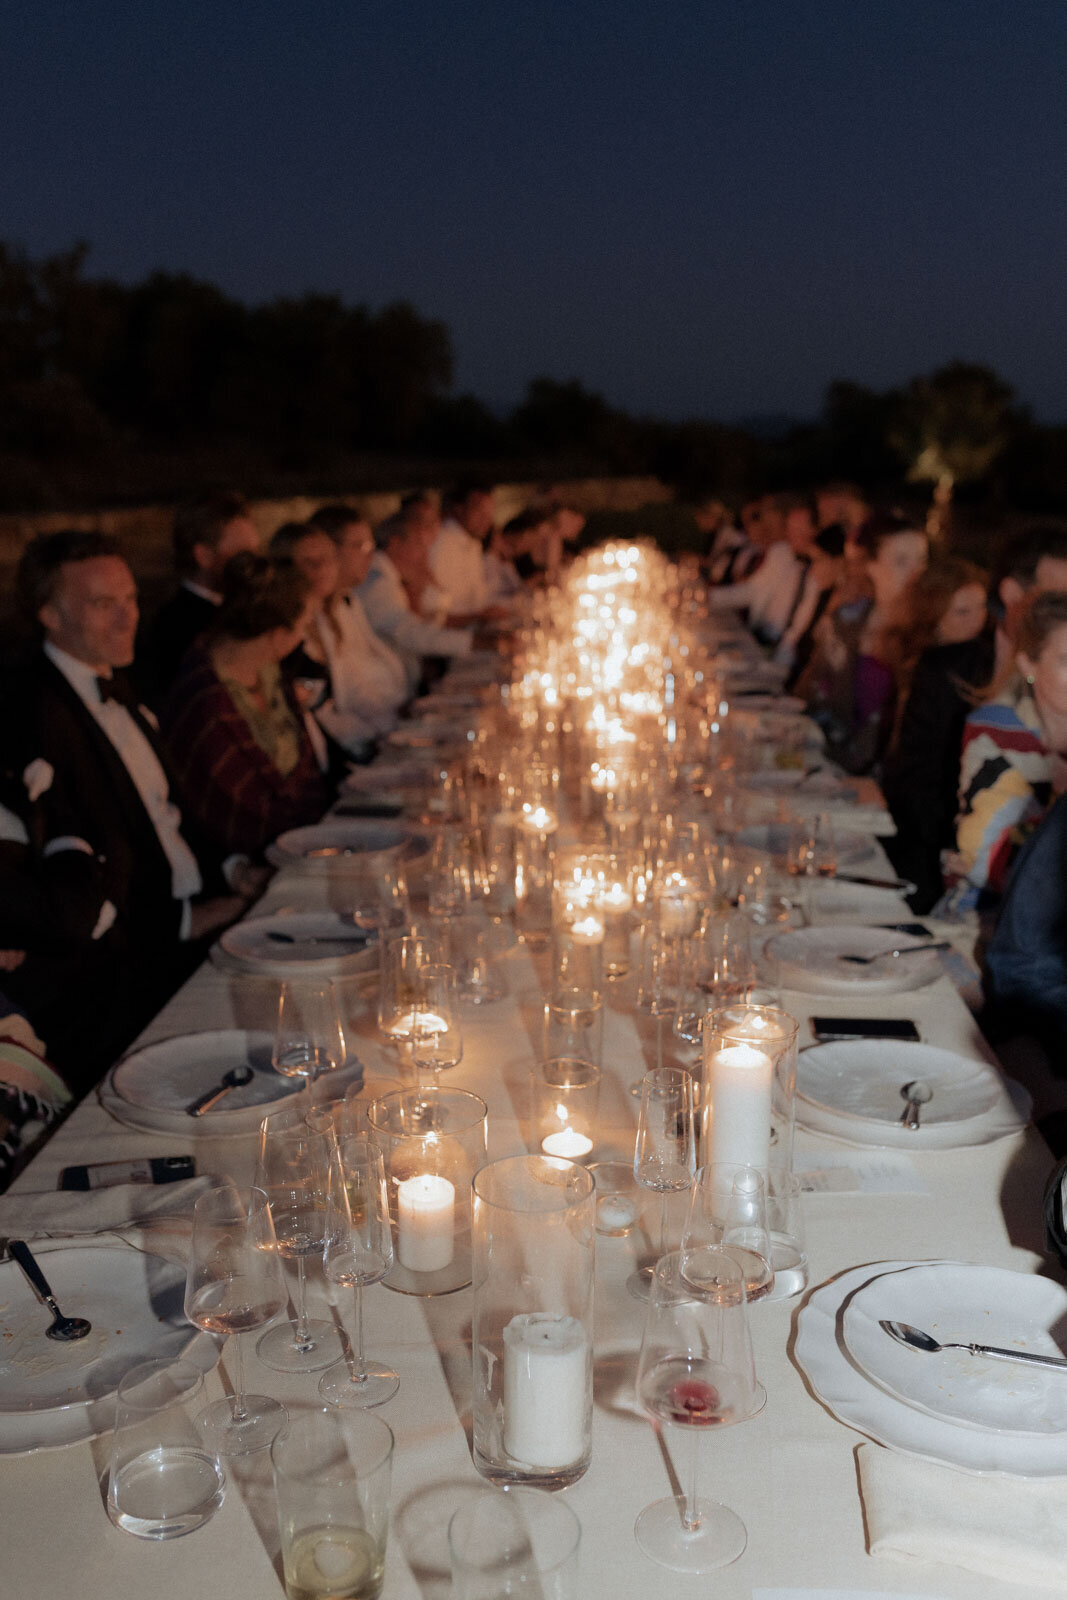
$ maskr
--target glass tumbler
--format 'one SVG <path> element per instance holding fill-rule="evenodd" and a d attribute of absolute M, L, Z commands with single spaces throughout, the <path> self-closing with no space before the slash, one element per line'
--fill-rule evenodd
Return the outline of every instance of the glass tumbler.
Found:
<path fill-rule="evenodd" d="M 371 1412 L 355 1409 L 323 1408 L 295 1416 L 271 1447 L 285 1585 L 290 1600 L 377 1600 L 383 1587 L 394 1437 L 390 1427 Z"/>
<path fill-rule="evenodd" d="M 107 1515 L 117 1527 L 144 1539 L 164 1540 L 192 1532 L 210 1520 L 222 1503 L 225 1481 L 217 1458 L 207 1447 L 188 1409 L 203 1395 L 203 1373 L 189 1362 L 162 1359 L 137 1365 L 125 1374 L 119 1385 L 107 1493 Z"/>

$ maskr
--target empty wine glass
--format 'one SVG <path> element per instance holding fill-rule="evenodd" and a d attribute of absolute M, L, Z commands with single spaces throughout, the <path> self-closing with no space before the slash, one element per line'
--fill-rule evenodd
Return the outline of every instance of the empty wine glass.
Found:
<path fill-rule="evenodd" d="M 418 1084 L 437 1086 L 441 1071 L 458 1065 L 463 1056 L 463 1044 L 456 990 L 455 969 L 449 965 L 435 962 L 423 965 L 418 972 L 418 992 L 413 1013 L 411 1040 L 412 1059 Z"/>
<path fill-rule="evenodd" d="M 392 1047 L 402 1061 L 410 1061 L 415 1015 L 421 992 L 421 967 L 441 961 L 441 947 L 436 939 L 421 934 L 392 936 L 382 939 L 381 949 L 378 1027 L 385 1043 Z"/>
<path fill-rule="evenodd" d="M 695 1171 L 694 1080 L 688 1071 L 674 1067 L 659 1067 L 647 1073 L 642 1082 L 641 1105 L 635 1146 L 634 1177 L 641 1186 L 660 1195 L 658 1257 L 667 1253 L 668 1200 L 671 1194 L 684 1192 L 691 1187 Z M 645 1267 L 630 1275 L 626 1285 L 637 1298 L 646 1299 L 652 1277 L 652 1267 Z"/>
<path fill-rule="evenodd" d="M 475 877 L 470 847 L 461 829 L 449 824 L 441 827 L 434 841 L 428 879 L 428 908 L 431 919 L 458 917 L 468 910 Z"/>
<path fill-rule="evenodd" d="M 660 1565 L 676 1571 L 701 1574 L 729 1564 L 743 1553 L 748 1537 L 742 1520 L 728 1508 L 697 1495 L 701 1431 L 745 1421 L 760 1410 L 766 1397 L 755 1376 L 741 1267 L 729 1254 L 709 1251 L 704 1262 L 703 1286 L 698 1293 L 683 1278 L 680 1253 L 667 1254 L 655 1265 L 637 1373 L 637 1395 L 654 1423 L 684 1430 L 691 1437 L 691 1457 L 684 1479 L 684 1501 L 682 1511 L 674 1494 L 645 1508 L 635 1522 L 635 1537 L 643 1552 Z"/>
<path fill-rule="evenodd" d="M 737 914 L 710 920 L 697 938 L 692 941 L 686 967 L 682 993 L 674 1019 L 674 1033 L 686 1043 L 699 1046 L 702 1040 L 705 1018 L 715 1008 L 744 1001 L 755 979 L 755 972 L 747 920 Z"/>
<path fill-rule="evenodd" d="M 285 1307 L 287 1296 L 267 1195 L 261 1188 L 242 1189 L 227 1181 L 213 1185 L 198 1197 L 194 1207 L 185 1296 L 185 1314 L 194 1325 L 213 1334 L 233 1335 L 230 1347 L 234 1357 L 232 1397 L 209 1405 L 197 1419 L 213 1449 L 223 1455 L 241 1455 L 266 1447 L 287 1420 L 286 1408 L 268 1395 L 245 1393 L 240 1333 L 264 1327 Z"/>
<path fill-rule="evenodd" d="M 332 1405 L 368 1408 L 384 1403 L 398 1391 L 399 1377 L 393 1369 L 365 1357 L 362 1296 L 364 1286 L 382 1280 L 392 1265 L 393 1253 L 383 1155 L 378 1145 L 364 1138 L 345 1139 L 331 1159 L 326 1229 L 323 1254 L 325 1275 L 331 1283 L 354 1289 L 356 1344 L 350 1356 L 331 1366 L 319 1380 L 318 1393 Z"/>
<path fill-rule="evenodd" d="M 341 1345 L 333 1322 L 307 1317 L 306 1263 L 309 1256 L 321 1253 L 325 1236 L 331 1137 L 309 1127 L 301 1108 L 288 1107 L 268 1115 L 261 1124 L 256 1183 L 267 1194 L 279 1255 L 298 1262 L 297 1324 L 284 1323 L 262 1335 L 256 1352 L 266 1365 L 284 1372 L 317 1372 L 337 1359 Z"/>
<path fill-rule="evenodd" d="M 280 985 L 272 1061 L 273 1068 L 283 1076 L 303 1079 L 305 1089 L 321 1074 L 342 1067 L 346 1058 L 346 1047 L 335 988 L 331 983 L 315 984 L 302 981 L 285 981 Z"/>
<path fill-rule="evenodd" d="M 768 1224 L 766 1186 L 761 1172 L 754 1167 L 727 1163 L 709 1163 L 700 1168 L 691 1196 L 689 1211 L 681 1242 L 682 1275 L 692 1288 L 702 1289 L 709 1269 L 716 1271 L 722 1250 L 735 1259 L 742 1270 L 746 1300 L 751 1303 L 770 1294 L 774 1283 L 771 1242 Z"/>

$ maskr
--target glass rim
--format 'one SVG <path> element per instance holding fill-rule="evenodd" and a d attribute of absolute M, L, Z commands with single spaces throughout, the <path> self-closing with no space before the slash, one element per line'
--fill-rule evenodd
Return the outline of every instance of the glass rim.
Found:
<path fill-rule="evenodd" d="M 457 1127 L 445 1130 L 445 1137 L 468 1131 L 488 1118 L 488 1106 L 484 1099 L 472 1091 L 441 1085 L 401 1088 L 376 1097 L 370 1101 L 367 1110 L 368 1123 L 377 1131 L 391 1135 L 399 1131 L 378 1121 L 374 1114 L 377 1106 L 400 1107 L 426 1102 L 457 1107 L 469 1106 L 470 1118 Z M 475 1115 L 475 1107 L 481 1108 Z"/>
<path fill-rule="evenodd" d="M 474 1201 L 497 1211 L 546 1215 L 561 1215 L 590 1200 L 595 1192 L 595 1181 L 583 1164 L 562 1157 L 527 1152 L 486 1163 L 472 1178 L 472 1189 Z M 538 1182 L 538 1174 L 563 1178 L 576 1190 L 571 1196 L 553 1204 L 523 1204 L 521 1195 L 510 1201 L 485 1193 L 485 1185 L 504 1180 L 508 1173 L 522 1170 L 530 1183 Z M 552 1184 L 542 1183 L 539 1190 L 529 1195 L 531 1201 L 541 1196 L 561 1196 L 562 1186 L 559 1182 Z"/>
<path fill-rule="evenodd" d="M 325 1468 L 287 1466 L 283 1459 L 287 1445 L 298 1447 L 302 1434 L 324 1425 L 331 1435 L 344 1437 L 347 1429 L 364 1430 L 379 1441 L 373 1459 L 365 1463 L 345 1457 L 357 1481 L 366 1480 L 391 1463 L 395 1449 L 396 1437 L 390 1425 L 372 1411 L 354 1408 L 347 1410 L 332 1406 L 324 1406 L 289 1414 L 287 1422 L 270 1444 L 270 1457 L 275 1474 L 287 1480 L 324 1484 L 338 1481 L 336 1471 Z"/>

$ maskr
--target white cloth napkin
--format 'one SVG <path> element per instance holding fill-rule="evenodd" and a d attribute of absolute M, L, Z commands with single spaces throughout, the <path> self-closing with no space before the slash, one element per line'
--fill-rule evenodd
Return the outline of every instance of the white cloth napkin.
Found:
<path fill-rule="evenodd" d="M 112 1233 L 141 1249 L 184 1262 L 191 1234 L 193 1210 L 197 1197 L 218 1180 L 206 1175 L 167 1185 L 126 1184 L 85 1192 L 72 1191 L 12 1192 L 0 1198 L 0 1236 L 33 1240 L 66 1239 Z"/>
<path fill-rule="evenodd" d="M 996 1475 L 978 1476 L 903 1456 L 873 1443 L 858 1447 L 860 1485 L 866 1516 L 869 1553 L 900 1560 L 947 1564 L 1030 1588 L 1067 1590 L 1067 1482 L 1064 1478 L 1035 1480 Z"/>

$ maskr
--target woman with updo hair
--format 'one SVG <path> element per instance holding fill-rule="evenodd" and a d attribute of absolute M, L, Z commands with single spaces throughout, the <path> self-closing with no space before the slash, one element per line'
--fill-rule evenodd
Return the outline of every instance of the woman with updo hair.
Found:
<path fill-rule="evenodd" d="M 308 580 L 289 562 L 272 560 L 259 554 L 241 553 L 227 563 L 223 576 L 223 598 L 214 627 L 187 656 L 162 712 L 161 721 L 185 815 L 191 816 L 209 841 L 225 854 L 257 855 L 284 830 L 317 821 L 330 801 L 300 709 L 283 680 L 280 663 L 302 640 L 313 610 Z"/>

